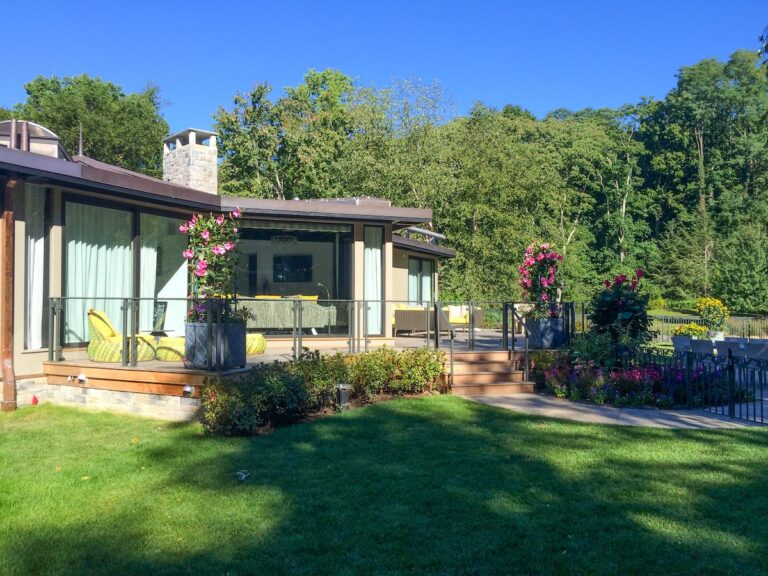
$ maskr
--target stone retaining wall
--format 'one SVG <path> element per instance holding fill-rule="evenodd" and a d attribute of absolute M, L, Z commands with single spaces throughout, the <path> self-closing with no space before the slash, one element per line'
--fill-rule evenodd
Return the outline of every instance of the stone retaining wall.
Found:
<path fill-rule="evenodd" d="M 44 377 L 17 381 L 17 400 L 18 406 L 32 405 L 32 396 L 37 396 L 39 402 L 73 406 L 132 414 L 152 418 L 177 421 L 191 421 L 199 418 L 201 403 L 200 399 L 133 392 L 122 392 L 74 386 L 48 385 Z"/>

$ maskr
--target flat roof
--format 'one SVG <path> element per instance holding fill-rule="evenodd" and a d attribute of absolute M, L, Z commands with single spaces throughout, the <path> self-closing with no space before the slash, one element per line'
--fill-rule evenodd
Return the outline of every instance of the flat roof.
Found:
<path fill-rule="evenodd" d="M 76 156 L 70 161 L 14 149 L 0 148 L 0 172 L 35 177 L 49 182 L 112 195 L 121 198 L 139 199 L 160 204 L 209 211 L 230 211 L 239 206 L 247 217 L 285 217 L 305 219 L 371 221 L 390 223 L 397 229 L 432 221 L 432 209 L 392 207 L 386 200 L 368 198 L 329 200 L 280 200 L 222 196 L 175 184 L 112 165 L 84 156 Z"/>

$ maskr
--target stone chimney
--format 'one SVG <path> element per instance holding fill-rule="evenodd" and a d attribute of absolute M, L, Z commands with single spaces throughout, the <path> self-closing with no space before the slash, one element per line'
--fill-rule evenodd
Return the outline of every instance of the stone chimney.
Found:
<path fill-rule="evenodd" d="M 170 182 L 214 194 L 217 194 L 217 154 L 216 133 L 208 131 L 195 129 L 186 129 L 163 140 L 163 179 Z"/>

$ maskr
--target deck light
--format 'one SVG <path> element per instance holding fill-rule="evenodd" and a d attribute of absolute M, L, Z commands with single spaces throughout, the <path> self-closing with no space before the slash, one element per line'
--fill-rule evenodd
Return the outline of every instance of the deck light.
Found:
<path fill-rule="evenodd" d="M 194 387 L 192 385 L 188 384 L 183 387 L 183 394 L 186 396 L 190 396 L 192 395 L 194 391 Z"/>

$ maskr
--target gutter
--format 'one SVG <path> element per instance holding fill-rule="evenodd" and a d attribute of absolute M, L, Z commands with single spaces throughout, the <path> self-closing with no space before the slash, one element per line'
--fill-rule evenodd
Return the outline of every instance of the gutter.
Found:
<path fill-rule="evenodd" d="M 15 179 L 1 179 L 3 193 L 2 232 L 0 238 L 2 258 L 2 281 L 0 285 L 0 372 L 2 376 L 2 401 L 0 401 L 0 412 L 14 411 L 17 407 L 16 382 L 13 357 L 13 297 L 14 275 L 14 235 L 15 221 L 13 207 L 13 190 L 17 182 Z"/>

